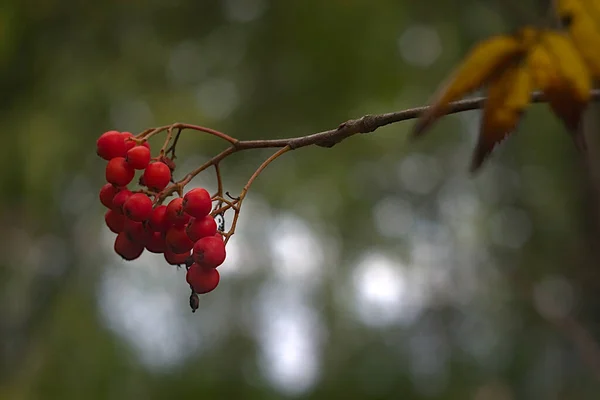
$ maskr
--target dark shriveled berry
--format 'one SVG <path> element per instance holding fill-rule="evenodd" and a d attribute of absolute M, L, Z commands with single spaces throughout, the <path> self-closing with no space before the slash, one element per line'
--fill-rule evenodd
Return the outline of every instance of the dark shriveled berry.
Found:
<path fill-rule="evenodd" d="M 189 299 L 189 304 L 193 314 L 195 312 L 199 307 L 199 298 L 197 294 L 193 292 L 192 292 Z"/>

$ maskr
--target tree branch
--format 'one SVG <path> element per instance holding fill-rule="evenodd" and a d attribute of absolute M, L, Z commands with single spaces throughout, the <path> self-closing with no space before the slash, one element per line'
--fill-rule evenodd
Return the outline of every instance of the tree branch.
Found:
<path fill-rule="evenodd" d="M 283 147 L 288 146 L 293 150 L 302 147 L 313 145 L 324 147 L 332 147 L 347 138 L 356 134 L 373 132 L 381 127 L 395 123 L 417 118 L 430 106 L 421 106 L 400 111 L 374 115 L 366 115 L 360 118 L 349 120 L 341 124 L 335 129 L 325 131 L 305 136 L 284 139 L 239 141 L 233 146 L 237 150 L 255 148 Z M 472 110 L 481 109 L 486 99 L 485 97 L 475 97 L 451 103 L 448 108 L 446 115 Z M 532 93 L 531 103 L 541 103 L 546 101 L 541 91 Z M 596 101 L 600 100 L 600 89 L 591 90 L 592 100 Z"/>

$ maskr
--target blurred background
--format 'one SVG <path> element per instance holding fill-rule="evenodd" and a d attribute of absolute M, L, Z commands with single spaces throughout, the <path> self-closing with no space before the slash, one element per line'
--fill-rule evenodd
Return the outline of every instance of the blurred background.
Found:
<path fill-rule="evenodd" d="M 105 227 L 98 192 L 104 181 L 104 162 L 95 155 L 95 141 L 102 132 L 113 129 L 136 132 L 181 121 L 215 128 L 241 139 L 280 138 L 327 130 L 350 118 L 422 105 L 475 41 L 513 29 L 546 14 L 546 1 L 252 0 L 194 1 L 190 0 L 78 2 L 61 0 L 4 0 L 0 6 L 0 128 L 2 143 L 0 162 L 0 399 L 304 399 L 600 399 L 600 285 L 599 265 L 598 140 L 590 136 L 591 158 L 582 162 L 564 128 L 543 104 L 531 107 L 517 134 L 499 148 L 477 176 L 468 175 L 468 164 L 478 129 L 479 111 L 446 117 L 420 142 L 407 141 L 412 120 L 349 139 L 331 149 L 305 148 L 282 156 L 258 178 L 244 204 L 238 231 L 230 242 L 218 289 L 202 298 L 199 311 L 190 313 L 185 272 L 166 265 L 162 257 L 146 253 L 134 262 L 123 262 L 112 250 L 114 235 Z M 225 148 L 223 141 L 188 131 L 180 138 L 177 178 Z M 270 151 L 254 150 L 234 155 L 221 165 L 226 190 L 236 194 Z M 216 188 L 212 172 L 195 178 L 192 185 Z M 593 110 L 588 121 L 588 136 L 597 132 Z"/>

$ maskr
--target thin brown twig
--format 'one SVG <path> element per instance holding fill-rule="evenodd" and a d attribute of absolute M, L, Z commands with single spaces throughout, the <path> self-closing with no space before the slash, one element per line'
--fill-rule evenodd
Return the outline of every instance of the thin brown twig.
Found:
<path fill-rule="evenodd" d="M 166 154 L 173 160 L 177 159 L 176 158 L 175 150 L 180 137 L 183 130 L 183 128 L 178 128 L 177 134 L 176 134 L 173 142 L 170 147 L 166 150 Z"/>
<path fill-rule="evenodd" d="M 216 194 L 212 196 L 213 200 L 215 198 L 220 198 L 219 201 L 222 202 L 223 196 L 223 184 L 221 175 L 220 170 L 219 163 L 215 163 L 214 165 L 217 182 L 217 190 Z"/>
<path fill-rule="evenodd" d="M 230 238 L 235 232 L 243 200 L 244 200 L 249 189 L 255 180 L 269 164 L 282 155 L 293 149 L 288 145 L 287 145 L 276 152 L 264 161 L 249 179 L 245 186 L 243 188 L 239 197 L 236 201 L 237 208 L 233 218 L 232 224 L 230 229 L 225 235 L 225 243 L 226 245 Z"/>

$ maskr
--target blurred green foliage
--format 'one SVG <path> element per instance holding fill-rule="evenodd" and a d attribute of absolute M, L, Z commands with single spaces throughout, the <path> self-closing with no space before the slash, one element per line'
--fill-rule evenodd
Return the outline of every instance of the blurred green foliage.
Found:
<path fill-rule="evenodd" d="M 477 126 L 477 111 L 446 118 L 420 143 L 407 143 L 410 121 L 350 139 L 331 149 L 307 148 L 285 155 L 266 170 L 254 184 L 240 221 L 240 232 L 233 237 L 235 260 L 225 266 L 220 288 L 202 300 L 198 314 L 188 313 L 184 273 L 145 259 L 123 264 L 114 257 L 96 196 L 104 177 L 104 163 L 94 155 L 95 138 L 109 129 L 134 132 L 173 122 L 203 124 L 243 139 L 276 138 L 309 134 L 331 128 L 352 117 L 422 105 L 475 41 L 516 27 L 525 17 L 515 14 L 515 2 L 350 0 L 105 1 L 101 2 L 6 0 L 0 6 L 0 127 L 4 150 L 0 159 L 0 317 L 2 351 L 0 399 L 135 399 L 192 398 L 273 399 L 287 396 L 320 399 L 597 399 L 600 387 L 582 357 L 583 349 L 547 319 L 572 313 L 599 340 L 598 297 L 598 206 L 595 197 L 597 163 L 581 163 L 562 127 L 543 106 L 533 106 L 516 135 L 496 152 L 478 177 L 467 176 L 467 162 Z M 188 132 L 181 140 L 178 163 L 181 175 L 219 151 L 224 144 L 211 137 Z M 237 154 L 222 165 L 227 190 L 236 193 L 269 152 L 250 151 Z M 521 1 L 518 9 L 535 16 L 546 12 L 539 1 Z M 304 316 L 318 334 L 298 328 L 291 318 Z M 383 276 L 365 289 L 360 285 L 372 275 Z M 296 349 L 293 337 L 309 341 Z M 198 183 L 214 185 L 208 174 Z"/>

